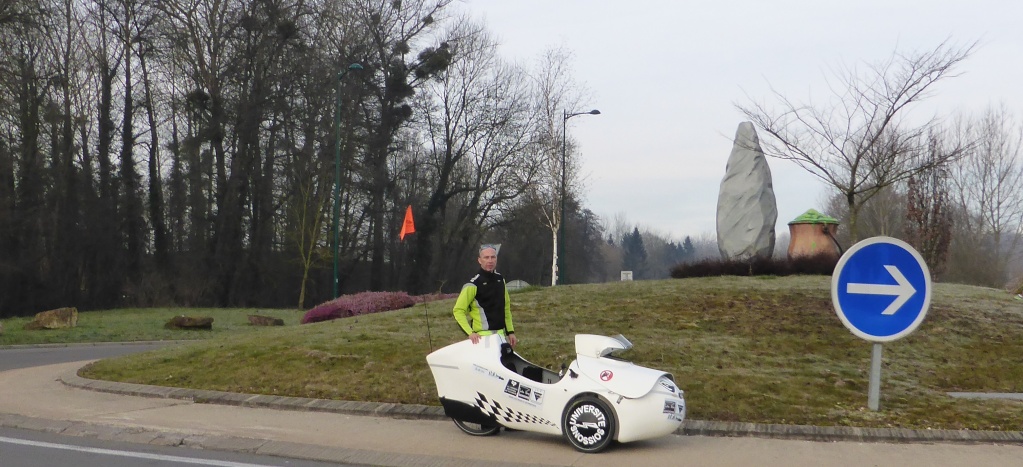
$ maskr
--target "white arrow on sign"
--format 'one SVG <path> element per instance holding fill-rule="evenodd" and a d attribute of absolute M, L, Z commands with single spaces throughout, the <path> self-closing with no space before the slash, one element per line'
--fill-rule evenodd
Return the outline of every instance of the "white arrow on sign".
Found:
<path fill-rule="evenodd" d="M 917 291 L 896 266 L 892 265 L 885 265 L 884 267 L 896 281 L 899 285 L 877 284 L 853 283 L 847 284 L 847 293 L 856 294 L 887 295 L 895 295 L 898 297 L 881 313 L 884 315 L 891 315 L 897 312 Z"/>

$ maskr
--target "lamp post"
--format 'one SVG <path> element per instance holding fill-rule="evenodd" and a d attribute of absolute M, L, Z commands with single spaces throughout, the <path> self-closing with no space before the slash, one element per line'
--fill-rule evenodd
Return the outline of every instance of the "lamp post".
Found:
<path fill-rule="evenodd" d="M 339 294 L 339 240 L 340 194 L 341 172 L 341 121 L 342 99 L 342 80 L 349 71 L 363 70 L 363 66 L 358 63 L 351 63 L 346 68 L 338 72 L 337 79 L 335 127 L 336 131 L 335 166 L 335 180 L 333 194 L 334 207 L 333 220 L 333 298 L 337 298 Z"/>
<path fill-rule="evenodd" d="M 595 109 L 585 112 L 570 112 L 566 110 L 563 111 L 563 142 L 561 158 L 561 176 L 560 199 L 560 216 L 558 234 L 556 275 L 553 282 L 556 286 L 562 273 L 562 257 L 564 249 L 564 231 L 566 207 L 565 204 L 566 188 L 567 156 L 567 120 L 575 116 L 582 115 L 599 115 L 600 111 Z"/>

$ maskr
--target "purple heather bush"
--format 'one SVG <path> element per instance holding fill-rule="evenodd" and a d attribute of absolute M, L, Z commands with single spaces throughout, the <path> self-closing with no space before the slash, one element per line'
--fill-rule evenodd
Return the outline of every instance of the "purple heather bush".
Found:
<path fill-rule="evenodd" d="M 407 308 L 414 305 L 415 301 L 406 292 L 362 292 L 356 294 L 340 296 L 336 299 L 323 303 L 306 312 L 300 323 L 305 324 L 379 312 Z"/>

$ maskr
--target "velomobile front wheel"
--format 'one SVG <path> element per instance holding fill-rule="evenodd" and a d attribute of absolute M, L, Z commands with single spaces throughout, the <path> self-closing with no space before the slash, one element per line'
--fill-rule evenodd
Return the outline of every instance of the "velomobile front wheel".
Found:
<path fill-rule="evenodd" d="M 596 453 L 605 449 L 613 439 L 615 431 L 615 416 L 611 409 L 599 398 L 588 396 L 579 399 L 570 404 L 563 414 L 562 423 L 564 435 L 576 450 L 586 453 Z"/>

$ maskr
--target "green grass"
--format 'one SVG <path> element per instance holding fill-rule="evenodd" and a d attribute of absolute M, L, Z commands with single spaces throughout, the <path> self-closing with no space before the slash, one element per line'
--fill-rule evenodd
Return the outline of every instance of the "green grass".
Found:
<path fill-rule="evenodd" d="M 66 343 L 119 342 L 131 341 L 198 340 L 216 338 L 253 331 L 258 328 L 249 324 L 247 317 L 250 313 L 284 319 L 286 325 L 297 325 L 302 317 L 302 312 L 291 310 L 243 309 L 192 309 L 170 308 L 142 308 L 84 312 L 80 312 L 78 326 L 68 329 L 56 330 L 24 331 L 23 327 L 32 317 L 3 319 L 4 332 L 0 336 L 0 345 Z M 171 330 L 163 328 L 164 324 L 173 317 L 181 314 L 192 316 L 214 317 L 213 330 Z"/>
<path fill-rule="evenodd" d="M 512 295 L 520 353 L 535 363 L 555 369 L 573 359 L 574 333 L 625 334 L 636 346 L 623 355 L 638 364 L 670 371 L 686 393 L 690 418 L 706 420 L 883 427 L 1023 430 L 1023 402 L 952 400 L 948 391 L 1023 392 L 1023 305 L 1000 290 L 937 283 L 928 317 L 912 335 L 884 346 L 880 412 L 866 410 L 871 344 L 852 335 L 838 320 L 830 301 L 830 277 L 730 277 L 634 282 L 531 289 Z M 424 357 L 430 351 L 463 338 L 450 315 L 451 299 L 397 311 L 294 327 L 298 312 L 267 313 L 286 318 L 288 327 L 254 328 L 245 324 L 245 313 L 237 310 L 195 310 L 218 317 L 213 332 L 200 335 L 207 340 L 100 362 L 85 369 L 85 377 L 149 384 L 318 398 L 426 404 L 437 404 L 436 390 Z M 154 311 L 82 313 L 79 328 L 110 313 L 110 323 Z M 152 322 L 161 325 L 173 313 Z M 140 330 L 140 338 L 156 338 Z"/>

